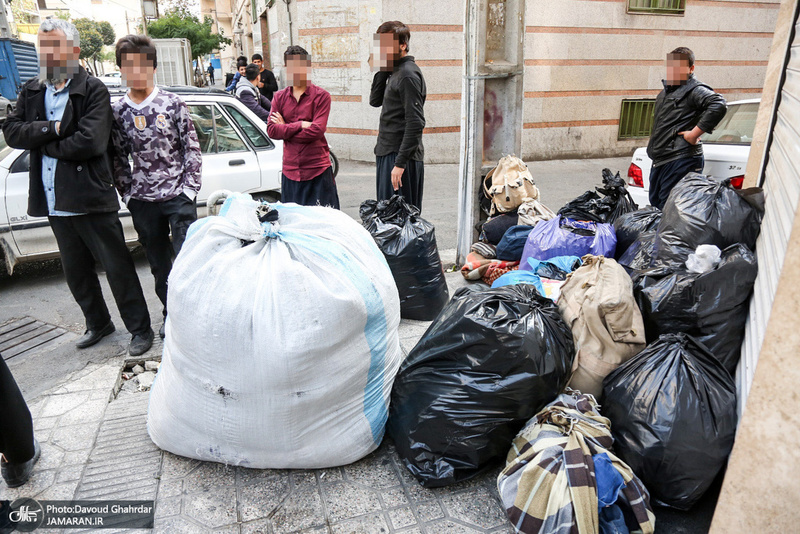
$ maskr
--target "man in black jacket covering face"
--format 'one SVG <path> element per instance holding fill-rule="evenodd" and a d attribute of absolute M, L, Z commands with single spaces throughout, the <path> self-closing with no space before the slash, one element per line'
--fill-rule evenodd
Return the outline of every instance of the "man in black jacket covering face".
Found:
<path fill-rule="evenodd" d="M 2 131 L 9 146 L 30 150 L 29 195 L 28 214 L 34 217 L 48 217 L 57 242 L 67 283 L 86 319 L 86 332 L 76 343 L 82 349 L 95 344 L 115 330 L 102 294 L 95 266 L 96 259 L 103 265 L 121 316 L 132 337 L 129 348 L 130 355 L 139 356 L 150 348 L 154 336 L 146 303 L 133 261 L 127 248 L 118 214 L 119 202 L 114 184 L 108 150 L 113 117 L 108 90 L 99 79 L 92 77 L 79 65 L 80 37 L 74 25 L 59 19 L 48 19 L 40 25 L 38 37 L 41 68 L 40 78 L 28 81 L 21 90 L 15 112 L 8 117 Z"/>
<path fill-rule="evenodd" d="M 667 54 L 667 79 L 663 81 L 664 88 L 656 99 L 653 129 L 647 149 L 647 154 L 653 161 L 650 177 L 649 190 L 650 204 L 662 210 L 672 189 L 688 172 L 702 172 L 704 164 L 703 150 L 699 138 L 704 133 L 711 132 L 726 114 L 726 103 L 724 98 L 694 76 L 694 53 L 688 48 L 680 47 Z"/>
<path fill-rule="evenodd" d="M 382 107 L 377 144 L 375 150 L 377 161 L 377 200 L 384 200 L 399 192 L 407 202 L 421 210 L 422 206 L 424 171 L 423 162 L 424 152 L 422 137 L 425 121 L 423 108 L 426 98 L 426 85 L 420 69 L 409 54 L 410 29 L 400 21 L 392 21 L 381 24 L 373 39 L 377 49 L 370 58 L 370 66 L 378 70 L 374 76 L 370 96 L 370 106 Z"/>

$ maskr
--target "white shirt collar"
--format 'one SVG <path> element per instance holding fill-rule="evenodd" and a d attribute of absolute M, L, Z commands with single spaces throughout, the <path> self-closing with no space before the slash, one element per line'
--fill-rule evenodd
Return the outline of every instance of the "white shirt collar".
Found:
<path fill-rule="evenodd" d="M 124 97 L 126 104 L 137 110 L 140 110 L 151 103 L 158 93 L 159 89 L 156 85 L 153 90 L 147 98 L 138 104 L 132 101 L 129 97 L 130 88 Z"/>

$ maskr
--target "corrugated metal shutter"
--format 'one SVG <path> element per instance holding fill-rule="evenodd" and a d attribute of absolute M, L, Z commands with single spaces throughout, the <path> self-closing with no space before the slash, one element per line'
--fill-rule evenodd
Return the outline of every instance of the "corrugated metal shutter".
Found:
<path fill-rule="evenodd" d="M 16 62 L 16 66 L 19 72 L 20 78 L 20 83 L 18 91 L 24 83 L 31 79 L 39 76 L 39 59 L 36 49 L 30 43 L 19 41 L 12 41 L 11 45 Z"/>
<path fill-rule="evenodd" d="M 737 387 L 739 391 L 739 414 L 741 418 L 752 382 L 784 261 L 786 250 L 800 195 L 800 26 L 795 15 L 795 29 L 785 68 L 785 77 L 781 88 L 778 109 L 773 121 L 773 132 L 768 151 L 768 158 L 762 181 L 766 198 L 766 210 L 757 247 L 759 270 L 751 305 L 742 352 L 742 358 L 737 371 Z"/>

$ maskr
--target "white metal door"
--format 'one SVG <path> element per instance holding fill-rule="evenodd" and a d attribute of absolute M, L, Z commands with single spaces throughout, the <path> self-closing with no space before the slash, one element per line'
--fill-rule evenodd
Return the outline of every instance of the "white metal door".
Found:
<path fill-rule="evenodd" d="M 742 351 L 742 357 L 737 372 L 737 387 L 739 391 L 739 417 L 743 414 L 746 401 L 754 375 L 784 261 L 786 250 L 800 195 L 800 175 L 798 163 L 800 159 L 800 26 L 795 18 L 795 29 L 785 67 L 785 78 L 782 85 L 773 124 L 773 135 L 767 148 L 768 158 L 762 181 L 766 198 L 766 211 L 757 245 L 759 272 L 755 285 Z"/>

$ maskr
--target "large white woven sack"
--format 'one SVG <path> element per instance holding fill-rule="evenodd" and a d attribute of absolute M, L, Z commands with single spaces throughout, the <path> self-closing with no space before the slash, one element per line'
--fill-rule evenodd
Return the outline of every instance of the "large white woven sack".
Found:
<path fill-rule="evenodd" d="M 344 213 L 330 208 L 273 204 L 279 215 L 277 223 L 260 223 L 256 211 L 258 204 L 246 195 L 237 194 L 228 198 L 218 215 L 194 223 L 169 276 L 169 310 L 162 363 L 150 395 L 148 431 L 156 446 L 181 456 L 255 468 L 322 468 L 352 463 L 374 450 L 382 440 L 392 384 L 403 357 L 398 340 L 400 309 L 397 288 L 385 259 L 368 232 Z"/>

